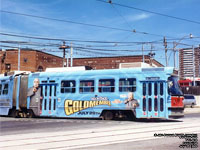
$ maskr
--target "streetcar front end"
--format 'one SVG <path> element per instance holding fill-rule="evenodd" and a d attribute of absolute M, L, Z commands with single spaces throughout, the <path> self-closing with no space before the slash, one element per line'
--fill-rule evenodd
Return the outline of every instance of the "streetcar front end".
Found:
<path fill-rule="evenodd" d="M 183 101 L 184 99 L 183 94 L 180 88 L 178 81 L 178 77 L 176 76 L 170 76 L 168 79 L 168 89 L 169 99 L 169 103 L 170 107 L 168 107 L 169 118 L 179 118 L 184 117 L 184 106 Z"/>

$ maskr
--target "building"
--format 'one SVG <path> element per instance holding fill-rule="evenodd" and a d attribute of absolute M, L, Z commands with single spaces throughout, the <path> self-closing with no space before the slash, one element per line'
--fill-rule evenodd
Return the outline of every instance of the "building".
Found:
<path fill-rule="evenodd" d="M 21 49 L 20 52 L 20 66 L 18 63 L 19 53 L 18 49 L 9 49 L 4 51 L 0 49 L 0 62 L 1 60 L 0 69 L 0 73 L 3 73 L 18 70 L 19 66 L 19 70 L 23 71 L 32 71 L 30 72 L 44 71 L 47 69 L 45 68 L 63 67 L 63 58 L 36 50 L 30 49 Z M 139 62 L 143 62 L 143 58 L 142 54 L 137 56 L 128 56 L 108 57 L 104 57 L 82 58 L 74 58 L 73 61 L 73 66 L 87 66 L 88 68 L 97 69 L 114 69 L 119 68 L 120 64 L 124 64 L 122 65 L 130 67 L 131 63 Z M 144 58 L 144 62 L 151 65 L 151 66 L 158 67 L 163 67 L 163 65 L 149 56 L 150 55 L 145 55 Z M 67 61 L 65 58 L 65 65 Z M 69 60 L 69 66 L 71 65 Z"/>
<path fill-rule="evenodd" d="M 200 48 L 198 47 L 199 48 L 194 48 L 194 50 L 191 48 L 181 49 L 179 52 L 179 71 L 180 77 L 181 79 L 185 79 L 188 78 L 193 80 L 193 77 L 198 78 L 200 77 Z"/>
<path fill-rule="evenodd" d="M 53 55 L 36 50 L 28 49 L 22 49 L 19 51 L 16 49 L 9 49 L 7 50 L 0 50 L 0 73 L 3 73 L 13 71 L 19 70 L 26 71 L 36 72 L 37 71 L 44 71 L 46 68 L 51 67 L 62 67 L 63 62 L 63 58 Z M 18 57 L 20 53 L 20 62 L 18 65 Z"/>
<path fill-rule="evenodd" d="M 94 69 L 114 69 L 119 68 L 120 64 L 127 63 L 125 64 L 139 62 L 143 62 L 143 56 L 141 55 L 136 55 L 134 56 L 127 56 L 109 57 L 103 57 L 85 58 L 77 58 L 73 59 L 73 66 L 88 66 Z M 148 64 L 150 64 L 155 67 L 163 67 L 163 65 L 157 61 L 151 58 L 150 56 L 146 55 L 144 57 L 144 62 Z"/>

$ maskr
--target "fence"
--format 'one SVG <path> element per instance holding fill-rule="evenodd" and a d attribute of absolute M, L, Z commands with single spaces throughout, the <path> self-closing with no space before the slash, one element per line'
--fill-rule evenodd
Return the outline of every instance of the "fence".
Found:
<path fill-rule="evenodd" d="M 181 89 L 184 95 L 185 94 L 189 94 L 196 95 L 200 95 L 200 86 L 192 86 L 190 87 L 181 87 Z"/>

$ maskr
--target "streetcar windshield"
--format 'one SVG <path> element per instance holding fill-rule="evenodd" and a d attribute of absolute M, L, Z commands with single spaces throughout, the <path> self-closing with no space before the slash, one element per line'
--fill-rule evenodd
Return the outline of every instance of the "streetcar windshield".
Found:
<path fill-rule="evenodd" d="M 183 95 L 183 94 L 178 83 L 178 77 L 172 76 L 168 78 L 168 93 L 171 95 L 176 96 Z"/>

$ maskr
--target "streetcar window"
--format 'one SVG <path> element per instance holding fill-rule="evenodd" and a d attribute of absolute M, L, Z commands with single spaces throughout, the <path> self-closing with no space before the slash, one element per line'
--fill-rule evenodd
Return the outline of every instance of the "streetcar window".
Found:
<path fill-rule="evenodd" d="M 75 86 L 76 88 L 76 84 L 75 80 L 65 80 L 61 81 L 61 93 L 75 93 L 75 88 L 76 90 Z"/>
<path fill-rule="evenodd" d="M 148 93 L 150 97 L 152 94 L 152 84 L 150 83 L 148 83 Z"/>
<path fill-rule="evenodd" d="M 79 92 L 82 93 L 94 92 L 94 80 L 84 80 L 80 81 L 80 83 Z"/>
<path fill-rule="evenodd" d="M 163 83 L 160 83 L 160 95 L 163 95 Z"/>
<path fill-rule="evenodd" d="M 156 97 L 154 100 L 154 111 L 158 111 L 158 99 Z"/>
<path fill-rule="evenodd" d="M 171 95 L 178 96 L 179 95 L 183 95 L 183 94 L 179 85 L 178 81 L 178 77 L 172 76 L 168 78 L 168 93 Z M 188 85 L 185 86 L 189 86 L 189 84 L 190 83 L 187 83 Z"/>
<path fill-rule="evenodd" d="M 122 92 L 135 92 L 136 90 L 136 79 L 134 78 L 123 78 L 119 80 L 119 91 Z"/>
<path fill-rule="evenodd" d="M 8 84 L 5 84 L 3 90 L 3 95 L 7 95 L 8 93 Z"/>
<path fill-rule="evenodd" d="M 158 87 L 156 86 L 159 84 L 155 83 L 154 84 L 154 95 L 157 95 L 158 91 L 157 92 Z"/>
<path fill-rule="evenodd" d="M 115 90 L 115 80 L 113 79 L 100 79 L 99 82 L 99 89 L 98 87 L 99 91 L 100 92 L 114 92 Z"/>
<path fill-rule="evenodd" d="M 52 86 L 50 86 L 50 91 L 49 95 L 52 96 Z"/>
<path fill-rule="evenodd" d="M 57 89 L 55 85 L 54 87 L 54 96 L 56 96 L 56 89 Z"/>
<path fill-rule="evenodd" d="M 146 83 L 143 83 L 143 94 L 145 97 L 146 93 Z"/>
<path fill-rule="evenodd" d="M 143 111 L 146 111 L 146 98 L 143 98 Z"/>
<path fill-rule="evenodd" d="M 48 109 L 47 108 L 47 100 L 45 98 L 44 103 L 44 110 Z"/>
<path fill-rule="evenodd" d="M 151 111 L 152 111 L 152 99 L 151 98 L 147 99 L 149 100 L 148 103 L 148 110 Z"/>
<path fill-rule="evenodd" d="M 51 110 L 51 99 L 49 99 L 49 110 Z"/>
<path fill-rule="evenodd" d="M 56 100 L 55 98 L 53 103 L 54 105 L 53 106 L 53 110 L 56 110 Z"/>
<path fill-rule="evenodd" d="M 160 111 L 163 111 L 163 105 L 164 101 L 162 97 L 160 100 Z"/>
<path fill-rule="evenodd" d="M 47 96 L 47 86 L 45 86 L 45 96 Z"/>
<path fill-rule="evenodd" d="M 2 84 L 0 84 L 0 96 L 2 92 Z"/>

